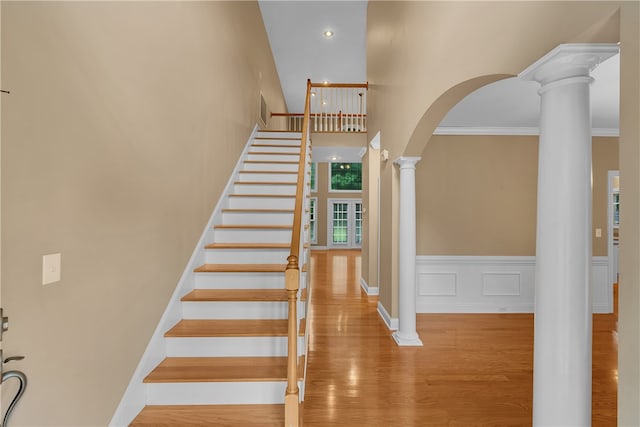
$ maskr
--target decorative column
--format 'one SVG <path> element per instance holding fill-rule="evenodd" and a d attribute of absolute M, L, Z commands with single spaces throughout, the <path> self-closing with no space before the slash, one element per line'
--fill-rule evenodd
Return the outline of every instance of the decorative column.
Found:
<path fill-rule="evenodd" d="M 592 252 L 592 178 L 591 174 L 592 148 L 590 94 L 591 72 L 599 63 L 618 52 L 618 46 L 611 44 L 573 44 L 559 46 L 522 72 L 520 78 L 539 82 L 541 99 L 538 174 L 536 265 L 535 276 L 533 426 L 570 425 L 591 425 L 592 328 L 592 313 L 590 287 Z"/>
<path fill-rule="evenodd" d="M 418 157 L 400 157 L 393 162 L 399 166 L 400 176 L 399 209 L 399 234 L 398 238 L 399 258 L 399 329 L 392 335 L 399 346 L 423 346 L 416 330 L 416 285 L 415 281 L 416 263 L 416 213 L 415 190 L 415 165 L 422 158 Z"/>

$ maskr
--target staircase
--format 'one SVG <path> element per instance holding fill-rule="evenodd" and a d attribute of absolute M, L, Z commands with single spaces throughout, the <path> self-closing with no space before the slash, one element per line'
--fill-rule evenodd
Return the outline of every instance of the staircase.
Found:
<path fill-rule="evenodd" d="M 167 425 L 283 426 L 285 413 L 284 404 L 287 383 L 288 307 L 285 274 L 291 243 L 301 139 L 300 132 L 254 132 L 212 219 L 213 227 L 203 235 L 203 246 L 195 253 L 181 289 L 176 291 L 176 308 L 167 310 L 160 326 L 155 344 L 153 339 L 135 375 L 111 425 L 153 426 Z M 298 334 L 298 383 L 301 399 L 304 393 L 306 288 L 301 279 L 297 307 L 299 323 Z M 300 262 L 303 272 L 309 255 L 305 255 Z"/>

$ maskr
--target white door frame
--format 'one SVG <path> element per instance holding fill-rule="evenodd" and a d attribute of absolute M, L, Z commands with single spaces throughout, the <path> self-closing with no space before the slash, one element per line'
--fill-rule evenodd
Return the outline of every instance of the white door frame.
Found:
<path fill-rule="evenodd" d="M 335 249 L 341 248 L 348 249 L 352 249 L 361 248 L 361 242 L 359 245 L 355 243 L 355 216 L 352 207 L 356 203 L 360 203 L 362 207 L 362 199 L 352 198 L 327 198 L 327 247 Z M 333 203 L 345 203 L 349 204 L 348 211 L 348 236 L 346 244 L 333 244 Z"/>
<path fill-rule="evenodd" d="M 614 227 L 613 199 L 614 189 L 614 177 L 619 177 L 619 170 L 608 170 L 607 211 L 607 229 L 608 247 L 607 251 L 608 263 L 608 274 L 609 284 L 612 285 L 617 281 L 618 261 L 614 249 L 614 237 L 613 233 Z"/>

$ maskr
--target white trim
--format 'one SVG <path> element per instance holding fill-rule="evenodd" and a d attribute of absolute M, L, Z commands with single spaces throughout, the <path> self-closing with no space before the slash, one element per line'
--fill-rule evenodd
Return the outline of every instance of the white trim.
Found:
<path fill-rule="evenodd" d="M 182 307 L 180 298 L 194 288 L 194 268 L 204 263 L 205 255 L 205 242 L 211 240 L 214 224 L 220 222 L 222 210 L 227 199 L 225 196 L 233 189 L 234 182 L 238 179 L 238 173 L 254 138 L 259 129 L 257 124 L 253 130 L 224 189 L 200 238 L 180 278 L 168 304 L 154 332 L 119 404 L 110 422 L 110 426 L 128 425 L 142 409 L 146 403 L 146 385 L 143 381 L 147 374 L 164 359 L 166 352 L 164 337 L 164 333 L 182 318 Z"/>
<path fill-rule="evenodd" d="M 539 127 L 489 127 L 445 126 L 438 126 L 433 133 L 435 135 L 491 135 L 498 136 L 502 135 L 515 136 L 539 136 Z M 619 137 L 619 128 L 592 128 L 592 136 L 600 137 Z"/>
<path fill-rule="evenodd" d="M 416 256 L 416 307 L 418 313 L 532 313 L 534 308 L 535 288 L 535 274 L 536 256 Z M 613 289 L 608 280 L 608 257 L 592 257 L 592 282 L 591 287 L 592 307 L 593 313 L 611 313 L 613 309 Z"/>
<path fill-rule="evenodd" d="M 363 277 L 360 278 L 360 283 L 361 287 L 365 293 L 369 296 L 375 296 L 379 295 L 379 289 L 380 288 L 376 287 L 369 286 Z"/>
<path fill-rule="evenodd" d="M 314 250 L 329 250 L 333 248 L 326 246 L 311 245 L 310 249 L 313 251 Z"/>
<path fill-rule="evenodd" d="M 379 150 L 380 148 L 380 132 L 379 130 L 369 143 L 369 146 L 373 149 Z"/>
<path fill-rule="evenodd" d="M 377 305 L 377 310 L 380 316 L 384 322 L 388 329 L 394 331 L 398 329 L 399 322 L 398 318 L 392 318 L 380 301 Z"/>

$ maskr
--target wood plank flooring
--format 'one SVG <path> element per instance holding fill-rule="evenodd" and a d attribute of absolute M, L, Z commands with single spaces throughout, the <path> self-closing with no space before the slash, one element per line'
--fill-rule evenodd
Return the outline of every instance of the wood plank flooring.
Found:
<path fill-rule="evenodd" d="M 360 251 L 319 251 L 312 254 L 312 304 L 308 319 L 310 330 L 306 393 L 303 409 L 304 426 L 463 426 L 531 426 L 532 403 L 533 314 L 472 314 L 454 315 L 440 314 L 418 315 L 417 328 L 425 346 L 399 348 L 377 313 L 377 298 L 367 297 L 360 289 Z M 617 390 L 617 339 L 615 315 L 594 315 L 593 352 L 593 426 L 615 426 Z"/>

